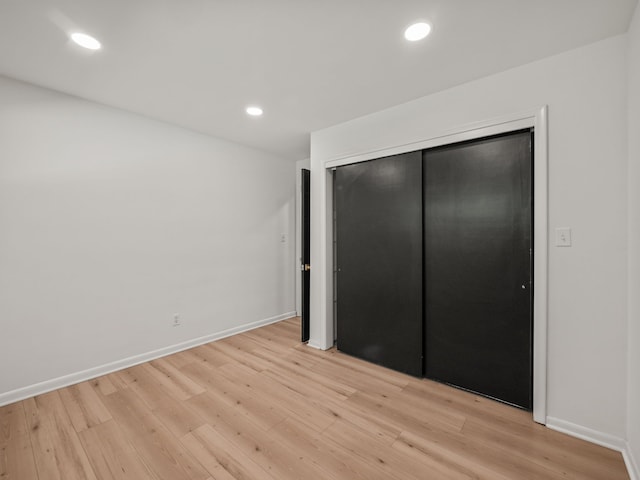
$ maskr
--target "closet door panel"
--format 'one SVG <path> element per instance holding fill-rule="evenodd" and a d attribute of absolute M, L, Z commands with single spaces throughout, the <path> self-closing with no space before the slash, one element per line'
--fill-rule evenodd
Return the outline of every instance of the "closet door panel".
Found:
<path fill-rule="evenodd" d="M 532 319 L 531 312 L 532 288 L 531 267 L 532 237 L 531 132 L 527 131 L 424 151 L 423 157 L 424 207 L 425 376 L 530 409 L 532 405 Z"/>
<path fill-rule="evenodd" d="M 346 353 L 387 367 L 417 376 L 422 376 L 422 333 L 423 325 L 422 294 L 422 152 L 414 152 L 336 168 L 335 180 L 336 246 L 337 278 L 336 282 L 337 312 L 337 348 Z"/>

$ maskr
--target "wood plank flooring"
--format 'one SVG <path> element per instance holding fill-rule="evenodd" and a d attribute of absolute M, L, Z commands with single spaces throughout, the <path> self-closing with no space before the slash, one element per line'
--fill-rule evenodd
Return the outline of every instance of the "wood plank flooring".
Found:
<path fill-rule="evenodd" d="M 299 344 L 299 318 L 294 318 L 0 408 L 0 480 L 108 480 L 249 480 L 326 479 L 330 480 L 519 479 L 628 479 L 621 454 L 556 432 L 534 423 L 529 413 L 430 381 L 417 379 L 355 359 L 334 350 L 324 352 Z"/>

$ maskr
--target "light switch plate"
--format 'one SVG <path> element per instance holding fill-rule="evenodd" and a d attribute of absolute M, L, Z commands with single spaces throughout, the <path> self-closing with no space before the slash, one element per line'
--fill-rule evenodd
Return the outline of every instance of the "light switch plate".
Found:
<path fill-rule="evenodd" d="M 561 228 L 556 228 L 556 246 L 561 247 L 571 247 L 572 243 L 571 234 L 571 228 L 565 227 Z"/>

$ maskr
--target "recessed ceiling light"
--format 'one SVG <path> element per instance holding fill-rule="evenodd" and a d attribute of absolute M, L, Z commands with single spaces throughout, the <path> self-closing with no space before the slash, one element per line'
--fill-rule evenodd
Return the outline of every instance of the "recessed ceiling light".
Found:
<path fill-rule="evenodd" d="M 101 44 L 98 40 L 91 36 L 86 34 L 76 32 L 76 33 L 71 34 L 71 39 L 77 44 L 85 48 L 92 50 L 97 50 L 101 48 Z"/>
<path fill-rule="evenodd" d="M 250 106 L 246 108 L 246 113 L 251 116 L 260 116 L 264 113 L 263 112 L 262 108 L 255 106 Z"/>
<path fill-rule="evenodd" d="M 407 40 L 412 42 L 420 40 L 428 36 L 431 30 L 431 26 L 429 24 L 422 22 L 413 24 L 406 29 L 404 35 Z"/>

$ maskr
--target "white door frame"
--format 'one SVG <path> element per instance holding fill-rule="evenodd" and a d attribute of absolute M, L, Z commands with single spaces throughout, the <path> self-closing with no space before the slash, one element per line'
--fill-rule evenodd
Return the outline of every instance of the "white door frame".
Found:
<path fill-rule="evenodd" d="M 533 420 L 546 425 L 547 350 L 548 226 L 548 154 L 547 105 L 535 109 L 460 127 L 416 142 L 326 159 L 314 158 L 313 149 L 311 156 L 311 203 L 313 209 L 311 227 L 312 248 L 311 255 L 310 346 L 325 350 L 334 345 L 333 292 L 333 199 L 332 168 L 353 163 L 480 138 L 526 128 L 534 128 L 534 208 L 533 323 L 534 327 L 533 342 Z"/>

